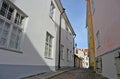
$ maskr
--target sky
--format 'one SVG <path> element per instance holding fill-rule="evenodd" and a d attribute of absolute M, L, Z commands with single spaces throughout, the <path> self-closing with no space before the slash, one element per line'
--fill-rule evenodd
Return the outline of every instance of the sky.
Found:
<path fill-rule="evenodd" d="M 77 44 L 77 48 L 88 48 L 88 46 L 87 41 L 88 43 L 87 38 L 87 29 L 85 28 L 86 26 L 86 0 L 61 0 L 63 7 L 64 7 L 69 20 L 76 34 L 75 43 Z"/>

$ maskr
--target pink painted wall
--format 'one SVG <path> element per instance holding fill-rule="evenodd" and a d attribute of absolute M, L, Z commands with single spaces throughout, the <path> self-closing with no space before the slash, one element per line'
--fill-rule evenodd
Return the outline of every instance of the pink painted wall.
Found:
<path fill-rule="evenodd" d="M 97 49 L 96 50 L 97 54 L 96 55 L 98 56 L 103 54 L 114 49 L 118 47 L 120 47 L 120 0 L 94 0 L 95 10 L 95 12 L 93 16 L 93 20 L 94 34 L 96 39 L 96 34 L 99 29 L 100 35 L 100 41 L 101 47 Z"/>

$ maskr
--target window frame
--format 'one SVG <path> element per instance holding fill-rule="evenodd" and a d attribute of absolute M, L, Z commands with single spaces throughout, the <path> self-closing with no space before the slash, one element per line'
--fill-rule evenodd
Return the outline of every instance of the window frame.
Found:
<path fill-rule="evenodd" d="M 46 36 L 45 45 L 45 53 L 44 54 L 45 58 L 52 59 L 52 54 L 53 56 L 52 50 L 53 52 L 52 48 L 53 50 L 53 36 L 48 32 L 46 32 Z M 46 50 L 46 48 L 47 48 L 47 49 Z"/>
<path fill-rule="evenodd" d="M 25 23 L 27 17 L 29 17 L 27 15 L 22 12 L 19 8 L 10 2 L 5 0 L 1 0 L 0 5 L 0 13 L 1 11 L 1 10 L 3 3 L 7 3 L 8 7 L 6 12 L 8 12 L 4 15 L 6 16 L 4 16 L 0 14 L 0 20 L 4 21 L 3 22 L 2 28 L 4 28 L 5 23 L 8 23 L 10 26 L 8 37 L 7 42 L 6 41 L 7 45 L 6 46 L 0 45 L 0 49 L 3 49 L 16 52 L 21 52 L 21 42 L 23 30 L 24 29 L 23 26 L 25 25 L 18 25 L 14 23 L 14 22 L 16 15 L 17 11 L 20 15 L 21 14 L 22 17 L 25 17 L 23 19 Z M 16 49 L 15 47 L 11 47 L 10 45 L 11 41 L 10 41 L 12 37 L 13 27 L 16 27 L 18 31 L 17 33 L 16 31 L 16 36 L 17 36 L 15 41 L 13 42 L 17 41 L 16 44 Z M 1 31 L 0 36 L 0 40 L 1 42 L 2 33 Z M 20 34 L 21 35 L 18 34 L 19 32 Z M 9 10 L 11 9 L 11 11 Z M 10 12 L 11 12 L 12 12 L 11 14 Z M 10 14 L 9 16 L 9 12 Z"/>
<path fill-rule="evenodd" d="M 70 40 L 69 39 L 69 29 L 67 23 L 65 23 L 66 27 L 66 39 Z"/>
<path fill-rule="evenodd" d="M 96 67 L 97 71 L 97 72 L 102 73 L 102 58 L 100 57 L 98 57 L 96 61 L 97 69 Z"/>
<path fill-rule="evenodd" d="M 73 60 L 72 59 L 72 51 L 70 51 L 69 57 L 69 61 Z"/>
<path fill-rule="evenodd" d="M 49 14 L 50 18 L 54 19 L 55 15 L 55 6 L 53 2 L 51 1 Z"/>
<path fill-rule="evenodd" d="M 67 47 L 67 56 L 66 54 L 67 58 L 66 56 L 68 62 L 69 60 L 69 49 Z"/>
<path fill-rule="evenodd" d="M 101 32 L 97 31 L 96 36 L 96 45 L 97 49 L 100 48 L 101 44 L 100 43 L 100 33 Z"/>

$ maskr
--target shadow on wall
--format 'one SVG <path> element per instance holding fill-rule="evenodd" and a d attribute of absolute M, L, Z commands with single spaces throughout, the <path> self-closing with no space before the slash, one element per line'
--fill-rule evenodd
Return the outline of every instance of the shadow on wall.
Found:
<path fill-rule="evenodd" d="M 50 71 L 52 71 L 51 69 L 52 67 L 47 65 L 47 64 L 44 59 L 45 58 L 41 58 L 44 57 L 40 55 L 44 55 L 43 47 L 44 48 L 45 48 L 43 44 L 43 43 L 35 45 L 32 43 L 31 39 L 33 39 L 35 38 L 29 38 L 29 35 L 25 35 L 27 34 L 23 35 L 24 37 L 24 39 L 23 39 L 21 48 L 23 53 L 19 53 L 15 52 L 2 49 L 0 49 L 0 59 L 3 63 L 0 62 L 1 63 L 0 66 L 0 79 L 18 79 L 32 75 L 38 74 Z M 59 45 L 58 47 L 59 43 L 58 41 L 59 39 L 59 30 L 58 25 L 59 24 L 55 23 L 55 31 L 57 32 L 56 35 L 56 39 L 55 43 L 56 41 L 55 50 L 56 50 L 55 54 L 55 66 L 53 68 L 59 69 L 57 68 L 58 64 L 58 59 Z M 64 44 L 72 50 L 74 48 L 70 48 L 73 44 L 69 41 L 68 40 L 66 37 L 66 30 L 62 28 L 61 30 L 62 38 L 60 39 L 65 40 L 67 41 L 64 41 L 60 44 Z M 61 66 L 66 66 L 66 68 L 69 64 L 70 66 L 70 60 L 68 63 L 67 59 L 63 60 L 65 61 L 61 61 L 60 60 Z M 37 40 L 34 40 L 34 44 L 35 42 L 40 43 L 38 40 L 40 39 L 35 39 Z M 66 53 L 65 54 L 64 58 L 67 58 Z M 37 46 L 42 45 L 42 46 L 39 47 Z M 41 49 L 43 50 L 39 50 L 39 48 Z M 54 61 L 54 60 L 50 60 L 53 61 Z M 66 47 L 65 49 L 67 49 Z M 47 62 L 49 62 L 48 60 Z M 67 53 L 67 50 L 66 51 Z"/>
<path fill-rule="evenodd" d="M 63 26 L 61 27 L 61 42 L 60 43 L 61 43 L 61 45 L 63 45 L 64 47 L 63 47 L 63 58 L 62 55 L 60 55 L 60 68 L 67 68 L 67 67 L 73 67 L 74 66 L 74 55 L 73 55 L 73 36 L 72 33 L 68 32 L 70 30 L 68 29 L 68 31 L 66 30 L 66 25 L 64 25 L 64 22 L 62 21 L 63 23 L 61 23 L 61 26 Z M 71 54 L 69 53 L 69 56 L 67 57 L 67 49 L 69 49 L 69 52 L 71 51 Z M 59 36 L 59 28 L 58 28 L 57 36 Z M 59 47 L 58 45 L 59 45 L 59 42 L 56 43 L 57 45 Z M 58 52 L 56 57 L 59 57 Z M 58 37 L 57 41 L 59 40 L 59 37 Z M 56 26 L 60 27 L 56 24 Z M 72 55 L 71 57 L 70 55 Z M 58 60 L 58 58 L 56 58 Z M 57 64 L 59 63 L 57 62 Z M 59 50 L 58 51 L 59 52 Z M 67 58 L 69 58 L 67 59 Z M 59 49 L 59 48 L 58 49 Z"/>
<path fill-rule="evenodd" d="M 28 76 L 36 74 L 38 74 L 46 72 L 51 71 L 50 67 L 48 66 L 40 55 L 41 54 L 38 54 L 42 52 L 38 52 L 35 47 L 34 47 L 32 43 L 29 39 L 27 35 L 26 36 L 25 34 L 23 43 L 22 47 L 23 53 L 19 53 L 5 50 L 0 49 L 0 53 L 4 54 L 3 55 L 3 56 L 0 54 L 1 55 L 0 58 L 2 62 L 4 58 L 4 62 L 6 62 L 6 64 L 0 64 L 0 79 L 17 79 Z"/>

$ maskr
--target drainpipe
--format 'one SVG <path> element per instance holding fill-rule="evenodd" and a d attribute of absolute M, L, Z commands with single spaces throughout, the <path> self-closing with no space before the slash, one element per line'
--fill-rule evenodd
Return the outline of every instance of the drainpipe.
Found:
<path fill-rule="evenodd" d="M 75 43 L 75 41 L 76 33 L 73 38 L 73 48 L 74 60 L 74 68 L 75 66 L 75 45 L 74 47 Z"/>
<path fill-rule="evenodd" d="M 61 53 L 60 55 L 61 51 L 60 49 L 61 47 L 61 21 L 62 15 L 65 11 L 64 7 L 63 10 L 60 14 L 60 18 L 59 22 L 60 20 L 59 25 L 59 50 L 58 63 L 58 69 L 60 69 L 60 57 Z"/>

